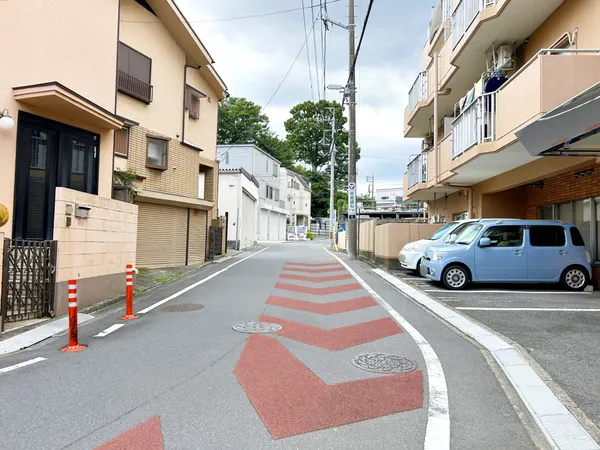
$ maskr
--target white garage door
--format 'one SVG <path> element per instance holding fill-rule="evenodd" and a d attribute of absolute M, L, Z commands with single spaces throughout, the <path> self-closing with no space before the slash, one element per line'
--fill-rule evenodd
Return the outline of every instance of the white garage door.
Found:
<path fill-rule="evenodd" d="M 269 233 L 269 240 L 271 241 L 275 241 L 279 240 L 279 235 L 278 231 L 279 225 L 279 214 L 275 212 L 271 211 L 270 213 Z"/>
<path fill-rule="evenodd" d="M 287 218 L 286 214 L 280 214 L 279 217 L 279 231 L 278 229 L 279 236 L 279 240 L 281 241 L 285 241 L 286 239 L 286 228 L 287 230 L 286 224 Z"/>
<path fill-rule="evenodd" d="M 260 240 L 265 241 L 269 240 L 268 239 L 268 224 L 269 220 L 268 219 L 269 211 L 264 209 L 260 209 L 260 215 L 259 232 Z"/>
<path fill-rule="evenodd" d="M 255 228 L 256 220 L 256 201 L 244 192 L 242 193 L 242 216 L 240 246 L 241 249 L 253 246 L 256 239 L 256 232 Z"/>

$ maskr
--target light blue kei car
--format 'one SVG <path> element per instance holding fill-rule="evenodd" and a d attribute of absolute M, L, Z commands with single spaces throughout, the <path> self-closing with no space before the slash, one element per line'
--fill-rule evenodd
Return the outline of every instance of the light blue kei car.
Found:
<path fill-rule="evenodd" d="M 568 290 L 584 290 L 590 280 L 591 268 L 589 254 L 586 250 L 584 241 L 578 229 L 573 225 L 559 221 L 539 220 L 484 220 L 470 224 L 457 236 L 452 244 L 440 244 L 427 247 L 420 270 L 422 275 L 431 280 L 441 282 L 445 288 L 452 290 L 464 289 L 471 283 L 560 283 Z"/>

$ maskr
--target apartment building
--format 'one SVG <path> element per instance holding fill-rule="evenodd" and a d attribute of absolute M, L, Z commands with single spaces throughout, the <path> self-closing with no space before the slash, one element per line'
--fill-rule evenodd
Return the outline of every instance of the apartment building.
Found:
<path fill-rule="evenodd" d="M 403 191 L 401 187 L 394 188 L 384 188 L 376 189 L 375 199 L 376 203 L 376 210 L 393 210 L 401 207 L 403 200 Z"/>
<path fill-rule="evenodd" d="M 404 179 L 407 199 L 428 202 L 431 220 L 444 221 L 468 217 L 553 218 L 575 223 L 581 230 L 593 262 L 600 262 L 599 236 L 600 200 L 600 141 L 597 134 L 600 130 L 600 33 L 595 19 L 600 13 L 600 2 L 593 0 L 443 0 L 436 8 L 431 20 L 423 53 L 422 67 L 410 91 L 405 116 L 405 137 L 422 139 L 422 153 L 410 160 Z M 600 271 L 594 268 L 596 283 L 600 275 Z"/>
<path fill-rule="evenodd" d="M 138 181 L 135 202 L 139 208 L 137 239 L 137 266 L 150 268 L 176 266 L 202 263 L 206 259 L 208 228 L 217 216 L 218 184 L 218 164 L 216 160 L 216 139 L 219 101 L 226 96 L 226 86 L 212 66 L 213 60 L 210 54 L 172 0 L 121 0 L 117 58 L 117 92 L 116 105 L 117 115 L 123 118 L 126 125 L 115 133 L 115 169 L 135 172 Z"/>
<path fill-rule="evenodd" d="M 266 152 L 252 144 L 240 144 L 238 145 L 221 145 L 217 146 L 220 167 L 225 170 L 242 168 L 258 180 L 259 184 L 259 195 L 257 232 L 259 241 L 286 241 L 286 223 L 289 212 L 286 208 L 286 204 L 281 195 L 281 163 Z"/>
<path fill-rule="evenodd" d="M 8 208 L 10 219 L 0 230 L 3 257 L 2 324 L 67 313 L 67 280 L 77 279 L 79 306 L 83 307 L 124 293 L 124 270 L 127 263 L 153 266 L 187 261 L 182 257 L 172 257 L 174 246 L 180 252 L 189 242 L 188 261 L 202 260 L 204 239 L 186 239 L 187 222 L 198 226 L 189 228 L 191 237 L 205 233 L 204 223 L 216 214 L 216 125 L 218 100 L 224 97 L 226 87 L 212 67 L 212 59 L 172 0 L 29 0 L 7 0 L 0 2 L 0 36 L 5 44 L 0 51 L 6 64 L 0 65 L 0 201 Z M 112 199 L 114 170 L 128 168 L 137 172 L 139 185 L 135 204 Z M 174 232 L 179 238 L 165 237 Z"/>
<path fill-rule="evenodd" d="M 281 174 L 280 195 L 285 203 L 285 209 L 289 211 L 287 220 L 288 226 L 310 226 L 311 210 L 311 189 L 310 180 L 303 176 L 295 172 L 285 168 L 281 168 Z"/>

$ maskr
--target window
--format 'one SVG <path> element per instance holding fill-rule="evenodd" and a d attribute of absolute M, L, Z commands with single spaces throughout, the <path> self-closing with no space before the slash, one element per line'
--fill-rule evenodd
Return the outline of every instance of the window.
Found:
<path fill-rule="evenodd" d="M 529 232 L 531 245 L 537 247 L 562 247 L 566 244 L 566 240 L 564 228 L 561 226 L 531 226 Z"/>
<path fill-rule="evenodd" d="M 568 203 L 563 203 L 558 205 L 558 219 L 564 221 L 562 222 L 572 223 L 573 221 L 573 206 L 571 202 L 566 202 Z"/>
<path fill-rule="evenodd" d="M 553 220 L 554 218 L 554 206 L 552 205 L 547 205 L 539 208 L 539 219 L 542 220 Z"/>
<path fill-rule="evenodd" d="M 491 227 L 483 233 L 482 237 L 490 238 L 491 242 L 491 247 L 520 247 L 523 243 L 523 228 L 519 226 L 499 226 L 497 227 Z"/>
<path fill-rule="evenodd" d="M 456 237 L 455 243 L 461 245 L 470 245 L 475 239 L 479 234 L 484 225 L 474 223 L 469 225 Z"/>
<path fill-rule="evenodd" d="M 441 228 L 431 236 L 428 240 L 438 240 L 452 228 L 456 226 L 458 224 L 455 222 L 451 222 Z"/>
<path fill-rule="evenodd" d="M 129 128 L 123 128 L 115 131 L 114 140 L 114 154 L 128 158 L 129 134 Z"/>
<path fill-rule="evenodd" d="M 152 63 L 151 59 L 119 41 L 118 49 L 117 66 L 117 86 L 118 90 L 145 102 L 149 104 L 152 100 L 151 71 L 151 67 Z"/>
<path fill-rule="evenodd" d="M 279 165 L 278 165 L 274 163 L 273 164 L 273 174 L 276 178 L 279 174 Z"/>
<path fill-rule="evenodd" d="M 384 196 L 380 198 L 382 199 L 380 200 L 389 200 L 389 196 Z"/>
<path fill-rule="evenodd" d="M 579 231 L 577 227 L 571 227 L 570 230 L 571 239 L 574 246 L 585 246 L 585 242 L 584 239 Z"/>
<path fill-rule="evenodd" d="M 453 220 L 457 221 L 461 220 L 465 220 L 468 218 L 468 214 L 465 210 L 464 212 L 458 213 L 453 215 Z"/>
<path fill-rule="evenodd" d="M 189 117 L 194 120 L 199 120 L 200 98 L 205 97 L 205 94 L 186 84 L 185 89 L 185 107 L 188 111 Z"/>
<path fill-rule="evenodd" d="M 165 170 L 167 168 L 168 156 L 168 140 L 157 138 L 148 137 L 147 156 L 147 167 L 152 168 Z"/>
<path fill-rule="evenodd" d="M 280 199 L 279 190 L 277 189 L 273 189 L 273 198 L 275 201 L 279 201 Z"/>
<path fill-rule="evenodd" d="M 584 200 L 579 200 L 574 202 L 574 217 L 573 222 L 577 227 L 583 237 L 585 244 L 586 248 L 590 248 L 591 240 L 591 199 L 586 199 Z"/>
<path fill-rule="evenodd" d="M 274 190 L 271 186 L 265 185 L 265 198 L 269 199 L 273 199 L 274 195 Z"/>

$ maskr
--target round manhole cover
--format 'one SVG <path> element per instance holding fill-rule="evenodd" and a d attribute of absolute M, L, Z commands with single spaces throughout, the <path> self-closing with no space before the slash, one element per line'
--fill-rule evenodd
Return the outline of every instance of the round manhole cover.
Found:
<path fill-rule="evenodd" d="M 283 328 L 281 325 L 275 323 L 261 322 L 245 322 L 232 326 L 233 330 L 244 333 L 273 333 L 279 331 Z"/>
<path fill-rule="evenodd" d="M 163 312 L 188 312 L 195 311 L 203 309 L 203 306 L 198 304 L 180 304 L 176 305 L 173 305 L 165 307 L 160 310 Z"/>
<path fill-rule="evenodd" d="M 413 361 L 401 356 L 383 353 L 367 353 L 356 356 L 351 359 L 352 364 L 361 369 L 372 372 L 389 374 L 411 372 L 417 369 L 417 364 Z"/>

